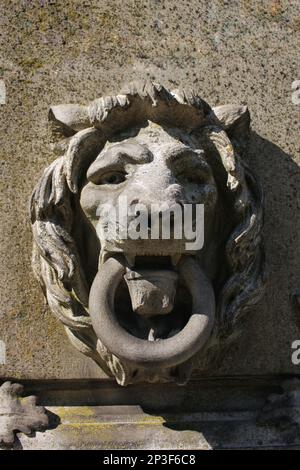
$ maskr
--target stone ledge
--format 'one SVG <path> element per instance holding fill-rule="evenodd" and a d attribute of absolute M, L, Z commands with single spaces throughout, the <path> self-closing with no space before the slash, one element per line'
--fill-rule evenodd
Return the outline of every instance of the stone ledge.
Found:
<path fill-rule="evenodd" d="M 286 376 L 262 376 L 258 377 L 226 377 L 204 378 L 191 381 L 186 387 L 179 387 L 172 384 L 158 384 L 121 387 L 110 381 L 22 381 L 25 396 L 35 394 L 38 398 L 38 404 L 46 407 L 49 420 L 49 429 L 43 432 L 38 431 L 30 437 L 18 432 L 14 445 L 15 449 L 130 449 L 134 450 L 145 449 L 151 450 L 170 449 L 229 449 L 300 448 L 299 410 L 299 379 L 295 377 L 288 380 Z"/>
<path fill-rule="evenodd" d="M 257 412 L 208 413 L 210 412 L 196 413 L 146 414 L 139 406 L 97 406 L 93 407 L 48 407 L 49 411 L 60 419 L 60 424 L 55 428 L 42 433 L 37 431 L 35 439 L 20 434 L 15 448 L 32 449 L 90 449 L 95 450 L 99 449 L 112 450 L 123 449 L 132 450 L 147 449 L 145 450 L 178 449 L 192 450 L 229 449 L 300 448 L 300 435 L 292 435 L 290 431 L 282 432 L 275 428 L 267 426 L 260 426 L 256 424 Z"/>

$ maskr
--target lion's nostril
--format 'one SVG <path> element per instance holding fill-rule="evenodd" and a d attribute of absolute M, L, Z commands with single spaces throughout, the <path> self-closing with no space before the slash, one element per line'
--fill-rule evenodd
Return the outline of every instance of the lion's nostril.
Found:
<path fill-rule="evenodd" d="M 130 206 L 131 206 L 135 205 L 139 203 L 139 200 L 138 199 L 134 199 L 130 202 Z"/>

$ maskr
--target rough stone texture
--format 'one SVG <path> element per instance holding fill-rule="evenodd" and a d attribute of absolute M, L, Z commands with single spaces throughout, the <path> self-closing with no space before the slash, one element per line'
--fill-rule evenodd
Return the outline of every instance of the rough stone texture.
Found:
<path fill-rule="evenodd" d="M 285 372 L 299 373 L 299 367 L 291 364 L 291 342 L 300 338 L 300 311 L 291 304 L 291 298 L 299 287 L 300 271 L 300 204 L 299 135 L 300 105 L 293 105 L 291 83 L 299 78 L 300 10 L 298 1 L 248 1 L 214 2 L 196 1 L 175 3 L 171 1 L 130 1 L 42 2 L 10 2 L 1 0 L 0 5 L 0 78 L 6 82 L 7 105 L 0 105 L 1 167 L 0 215 L 1 219 L 0 249 L 1 259 L 1 318 L 0 339 L 6 342 L 7 364 L 0 366 L 1 376 L 48 378 L 100 377 L 99 372 L 90 359 L 82 357 L 69 345 L 62 328 L 44 305 L 42 295 L 30 269 L 31 237 L 28 219 L 28 201 L 38 174 L 54 158 L 48 147 L 49 137 L 46 130 L 47 111 L 52 103 L 86 103 L 98 95 L 108 94 L 129 80 L 148 78 L 155 79 L 169 87 L 192 86 L 211 105 L 227 103 L 246 103 L 251 110 L 253 132 L 249 164 L 260 177 L 266 194 L 265 235 L 267 289 L 264 297 L 246 321 L 244 333 L 224 360 L 217 374 L 261 374 Z"/>

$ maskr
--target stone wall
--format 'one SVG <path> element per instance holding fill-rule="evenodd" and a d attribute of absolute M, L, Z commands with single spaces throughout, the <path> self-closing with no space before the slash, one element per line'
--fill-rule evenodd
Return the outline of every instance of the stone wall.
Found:
<path fill-rule="evenodd" d="M 50 135 L 47 126 L 47 115 L 50 104 L 69 103 L 85 103 L 101 95 L 118 91 L 123 83 L 135 79 L 151 78 L 173 89 L 179 86 L 191 86 L 211 105 L 230 103 L 248 104 L 252 118 L 252 135 L 248 163 L 260 178 L 265 192 L 265 211 L 266 291 L 260 303 L 249 312 L 243 333 L 218 369 L 211 372 L 216 375 L 246 375 L 288 373 L 299 373 L 300 367 L 291 363 L 291 343 L 300 337 L 300 311 L 293 296 L 300 287 L 300 168 L 299 128 L 300 105 L 292 101 L 292 83 L 300 77 L 300 3 L 296 0 L 235 1 L 199 0 L 182 1 L 158 0 L 24 1 L 0 0 L 0 78 L 6 85 L 6 104 L 0 104 L 1 145 L 0 150 L 0 248 L 1 266 L 0 339 L 6 345 L 6 363 L 0 366 L 0 375 L 4 378 L 91 378 L 104 377 L 92 361 L 76 352 L 69 343 L 62 327 L 44 303 L 41 290 L 33 276 L 30 264 L 32 240 L 28 212 L 30 195 L 42 169 L 55 158 L 49 147 Z"/>

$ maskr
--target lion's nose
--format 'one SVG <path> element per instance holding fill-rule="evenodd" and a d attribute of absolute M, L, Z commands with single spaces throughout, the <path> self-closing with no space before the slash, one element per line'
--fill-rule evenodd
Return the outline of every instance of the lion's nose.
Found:
<path fill-rule="evenodd" d="M 166 238 L 172 238 L 175 230 L 175 224 L 177 220 L 181 219 L 182 215 L 181 210 L 183 205 L 178 201 L 182 200 L 180 189 L 178 185 L 169 180 L 164 177 L 157 176 L 154 183 L 150 185 L 147 181 L 140 182 L 126 189 L 122 195 L 126 196 L 127 204 L 128 223 L 136 219 L 136 217 L 143 221 L 143 226 L 152 234 L 154 238 L 162 238 L 162 232 L 170 235 Z"/>
<path fill-rule="evenodd" d="M 129 223 L 133 220 L 138 216 L 140 220 L 143 220 L 144 227 L 153 232 L 158 231 L 157 233 L 161 232 L 162 229 L 167 230 L 171 237 L 173 233 L 175 226 L 176 221 L 179 216 L 181 221 L 181 212 L 179 215 L 178 212 L 181 208 L 181 206 L 173 202 L 175 201 L 162 201 L 159 203 L 152 203 L 147 204 L 136 200 L 128 209 L 128 221 Z"/>

